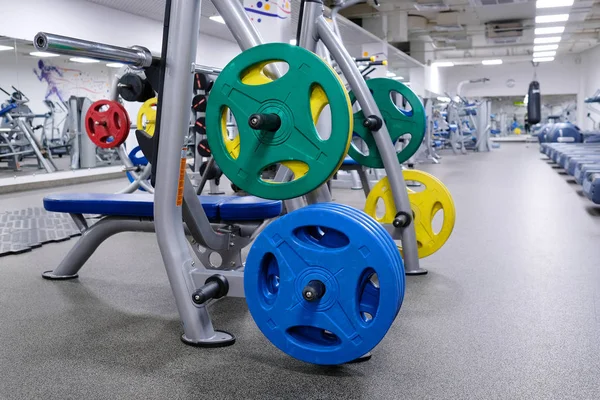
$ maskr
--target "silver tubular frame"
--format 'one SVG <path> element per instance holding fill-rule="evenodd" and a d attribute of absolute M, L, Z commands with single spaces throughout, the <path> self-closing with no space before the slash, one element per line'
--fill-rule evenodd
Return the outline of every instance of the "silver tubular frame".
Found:
<path fill-rule="evenodd" d="M 299 39 L 299 45 L 311 51 L 316 51 L 317 42 L 321 40 L 342 72 L 362 109 L 365 114 L 377 116 L 383 121 L 382 116 L 368 88 L 364 79 L 355 65 L 354 61 L 341 42 L 338 36 L 330 26 L 324 16 L 324 7 L 321 1 L 312 0 L 304 3 L 303 17 Z M 412 215 L 405 181 L 403 177 L 401 165 L 398 163 L 395 149 L 384 123 L 381 130 L 372 132 L 386 171 L 397 210 Z M 405 271 L 409 275 L 420 275 L 428 272 L 419 265 L 418 251 L 414 226 L 412 220 L 409 225 L 394 232 L 394 237 L 402 241 Z M 309 200 L 322 200 L 325 198 L 310 194 Z M 317 194 L 321 194 L 327 188 L 322 186 Z"/>
<path fill-rule="evenodd" d="M 135 46 L 131 48 L 125 48 L 57 35 L 49 33 L 41 32 L 34 37 L 34 45 L 37 50 L 43 51 L 56 52 L 65 55 L 69 55 L 83 57 L 89 57 L 103 61 L 112 62 L 117 62 L 139 68 L 148 67 L 152 64 L 152 56 L 149 50 L 140 46 Z"/>
<path fill-rule="evenodd" d="M 184 330 L 182 338 L 186 343 L 200 343 L 217 342 L 222 340 L 220 333 L 215 331 L 205 304 L 197 305 L 192 302 L 191 296 L 195 289 L 190 273 L 195 267 L 187 242 L 182 224 L 174 222 L 183 220 L 182 207 L 177 205 L 180 165 L 185 134 L 188 130 L 189 120 L 189 106 L 192 100 L 192 91 L 193 75 L 199 29 L 200 9 L 200 0 L 172 0 L 171 4 L 168 37 L 167 53 L 162 55 L 165 59 L 163 90 L 159 95 L 162 109 L 160 123 L 160 130 L 163 134 L 158 147 L 158 158 L 161 167 L 156 169 L 157 173 L 155 192 L 155 226 L 158 243 Z"/>

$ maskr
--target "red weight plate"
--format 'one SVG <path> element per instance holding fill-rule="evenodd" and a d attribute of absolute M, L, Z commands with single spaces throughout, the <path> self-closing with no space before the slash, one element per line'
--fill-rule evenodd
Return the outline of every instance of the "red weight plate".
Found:
<path fill-rule="evenodd" d="M 128 114 L 123 106 L 115 101 L 101 100 L 93 103 L 87 111 L 85 119 L 86 132 L 93 143 L 102 148 L 116 148 L 125 142 L 129 133 L 130 126 L 130 122 Z"/>

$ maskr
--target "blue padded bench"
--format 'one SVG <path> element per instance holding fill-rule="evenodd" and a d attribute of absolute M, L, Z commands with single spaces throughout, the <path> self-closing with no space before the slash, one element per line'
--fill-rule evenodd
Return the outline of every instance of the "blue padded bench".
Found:
<path fill-rule="evenodd" d="M 152 194 L 137 193 L 129 194 L 81 193 L 64 193 L 48 195 L 44 199 L 44 206 L 47 211 L 75 214 L 95 214 L 115 216 L 140 217 L 153 217 L 154 198 Z M 282 202 L 275 200 L 267 200 L 252 196 L 220 196 L 200 195 L 200 200 L 209 220 L 214 221 L 242 221 L 261 220 L 280 216 L 282 209 Z"/>
<path fill-rule="evenodd" d="M 583 192 L 586 196 L 589 199 L 596 204 L 600 204 L 600 174 L 590 174 L 584 181 L 582 186 Z"/>
<path fill-rule="evenodd" d="M 343 166 L 356 166 L 360 164 L 350 157 L 346 157 L 343 162 L 342 165 Z"/>

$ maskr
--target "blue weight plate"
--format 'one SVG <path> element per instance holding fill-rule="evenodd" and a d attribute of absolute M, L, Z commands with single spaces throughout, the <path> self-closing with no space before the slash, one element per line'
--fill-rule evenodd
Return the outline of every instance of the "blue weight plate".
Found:
<path fill-rule="evenodd" d="M 378 229 L 370 224 L 368 220 L 362 216 L 360 211 L 354 208 L 334 203 L 322 203 L 313 205 L 315 208 L 319 208 L 325 204 L 328 204 L 323 208 L 330 209 L 336 212 L 351 216 L 354 219 L 358 221 L 364 225 L 368 229 L 372 231 L 375 235 L 381 239 L 384 244 L 386 243 L 384 237 Z M 385 246 L 388 248 L 386 250 L 389 256 L 393 258 L 396 258 L 393 252 L 389 246 Z M 402 288 L 405 288 L 401 278 L 399 272 L 397 275 L 399 282 L 402 282 Z M 398 273 L 398 269 L 399 268 L 395 268 L 395 269 Z"/>
<path fill-rule="evenodd" d="M 144 166 L 148 164 L 148 161 L 141 151 L 141 150 L 140 146 L 136 146 L 128 153 L 128 157 L 131 159 L 132 163 L 136 166 L 140 165 Z"/>
<path fill-rule="evenodd" d="M 248 306 L 258 327 L 276 347 L 293 357 L 310 363 L 334 365 L 355 360 L 375 347 L 385 335 L 394 321 L 402 296 L 402 291 L 394 269 L 389 266 L 396 262 L 386 249 L 385 243 L 361 222 L 326 205 L 306 207 L 286 215 L 271 223 L 256 239 L 247 258 L 244 279 L 244 285 Z M 319 281 L 326 286 L 323 298 L 310 302 L 302 297 L 303 288 L 311 281 Z M 368 281 L 374 272 L 379 276 L 379 291 Z"/>
<path fill-rule="evenodd" d="M 405 284 L 405 274 L 404 270 L 403 261 L 401 257 L 396 244 L 393 239 L 383 226 L 361 210 L 348 206 L 339 204 L 335 204 L 335 206 L 339 206 L 340 211 L 347 212 L 348 210 L 352 210 L 356 212 L 358 216 L 370 226 L 374 228 L 375 232 L 381 236 L 390 249 L 391 253 L 398 261 L 397 265 L 401 267 L 397 269 L 399 274 L 403 288 Z"/>
<path fill-rule="evenodd" d="M 353 218 L 359 221 L 379 237 L 382 243 L 388 243 L 387 251 L 390 256 L 397 261 L 394 265 L 397 279 L 400 284 L 402 296 L 398 305 L 397 312 L 399 312 L 402 304 L 405 290 L 405 277 L 403 263 L 398 251 L 397 247 L 389 235 L 380 224 L 373 220 L 373 224 L 369 219 L 373 219 L 362 211 L 349 206 L 333 203 L 329 203 L 334 210 L 345 215 L 349 215 Z M 377 298 L 365 298 L 361 303 L 361 311 L 374 315 L 368 309 L 371 305 L 369 300 L 377 300 Z M 378 283 L 376 284 L 372 280 L 367 284 L 372 293 L 376 293 Z M 319 205 L 314 206 L 319 208 Z"/>
<path fill-rule="evenodd" d="M 366 226 L 372 229 L 374 233 L 380 237 L 387 245 L 390 255 L 397 260 L 396 264 L 397 268 L 395 268 L 398 273 L 398 277 L 403 289 L 405 286 L 405 277 L 403 263 L 396 245 L 392 238 L 382 225 L 365 213 L 357 209 L 350 206 L 334 203 L 322 203 L 314 205 L 317 207 L 324 204 L 328 204 L 328 206 L 338 210 L 339 212 L 346 213 L 351 213 L 355 218 L 364 222 Z"/>

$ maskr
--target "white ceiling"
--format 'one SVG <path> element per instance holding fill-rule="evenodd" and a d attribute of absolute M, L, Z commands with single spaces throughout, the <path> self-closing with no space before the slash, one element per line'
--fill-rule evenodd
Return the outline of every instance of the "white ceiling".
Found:
<path fill-rule="evenodd" d="M 384 14 L 390 15 L 394 12 L 406 12 L 411 16 L 419 16 L 425 18 L 427 23 L 426 29 L 415 29 L 415 26 L 408 25 L 408 32 L 410 40 L 425 40 L 435 45 L 435 59 L 463 60 L 470 57 L 477 58 L 486 58 L 498 56 L 513 57 L 531 56 L 533 47 L 535 16 L 568 13 L 569 15 L 558 51 L 558 55 L 585 51 L 597 45 L 600 31 L 600 6 L 594 4 L 594 0 L 575 0 L 573 7 L 559 8 L 536 9 L 535 0 L 384 0 L 380 0 L 381 5 L 379 9 L 371 8 L 367 10 L 363 7 L 350 8 L 344 12 L 345 16 L 368 18 Z M 487 39 L 485 35 L 486 28 L 485 23 L 510 20 L 521 21 L 524 29 L 522 37 L 515 43 L 505 44 L 496 44 Z M 455 26 L 460 30 L 453 32 L 440 32 L 440 21 L 451 19 L 450 15 L 455 15 Z M 438 3 L 446 7 L 446 11 L 418 11 L 416 5 Z M 412 55 L 419 59 L 419 55 L 413 52 Z M 546 24 L 549 26 L 561 24 Z"/>

